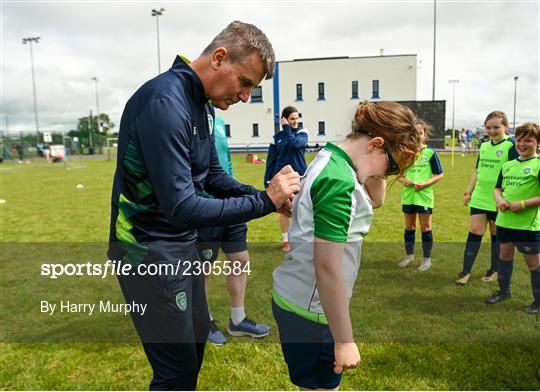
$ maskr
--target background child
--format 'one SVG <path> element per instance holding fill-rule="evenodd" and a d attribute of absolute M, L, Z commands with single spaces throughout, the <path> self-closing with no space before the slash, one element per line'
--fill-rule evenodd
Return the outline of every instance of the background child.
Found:
<path fill-rule="evenodd" d="M 301 119 L 298 110 L 292 106 L 287 106 L 282 110 L 281 122 L 282 130 L 273 136 L 274 142 L 270 144 L 268 152 L 264 182 L 265 188 L 272 177 L 277 173 L 286 165 L 291 165 L 293 169 L 301 175 L 305 173 L 307 166 L 304 155 L 308 140 L 308 131 L 301 126 Z M 279 214 L 279 221 L 283 239 L 282 251 L 287 252 L 291 249 L 288 238 L 289 220 L 289 216 L 283 214 Z"/>
<path fill-rule="evenodd" d="M 307 171 L 299 194 L 295 197 L 290 231 L 291 249 L 284 261 L 273 273 L 273 313 L 278 326 L 284 357 L 288 367 L 291 381 L 300 388 L 329 389 L 339 387 L 342 370 L 358 366 L 360 354 L 354 341 L 349 312 L 349 301 L 359 269 L 361 244 L 370 227 L 373 209 L 382 205 L 385 194 L 385 175 L 400 174 L 413 163 L 420 146 L 414 115 L 410 109 L 397 103 L 381 101 L 377 103 L 365 102 L 357 109 L 353 128 L 346 140 L 338 145 L 329 143 L 319 152 Z"/>
<path fill-rule="evenodd" d="M 425 271 L 431 268 L 431 253 L 433 244 L 432 225 L 432 214 L 434 203 L 434 194 L 432 186 L 440 180 L 443 176 L 442 168 L 436 152 L 425 144 L 430 132 L 430 127 L 423 121 L 418 121 L 416 125 L 422 145 L 422 149 L 414 163 L 398 180 L 404 185 L 402 192 L 402 210 L 404 214 L 405 222 L 405 229 L 404 236 L 406 256 L 398 265 L 401 267 L 407 267 L 414 259 L 414 249 L 417 214 L 422 234 L 423 261 L 418 268 L 421 271 Z"/>
<path fill-rule="evenodd" d="M 504 163 L 494 193 L 499 213 L 496 220 L 497 230 L 497 240 L 500 245 L 500 262 L 498 280 L 499 290 L 491 294 L 486 300 L 486 304 L 494 304 L 510 298 L 510 283 L 512 272 L 515 247 L 522 253 L 531 275 L 531 283 L 534 300 L 532 304 L 525 309 L 526 313 L 535 314 L 540 313 L 540 172 L 540 159 L 537 152 L 540 141 L 540 128 L 538 124 L 526 123 L 516 129 L 517 150 L 520 156 L 515 160 Z"/>
<path fill-rule="evenodd" d="M 465 247 L 462 270 L 456 279 L 456 284 L 463 286 L 467 284 L 470 278 L 470 274 L 481 244 L 482 238 L 486 229 L 486 224 L 489 224 L 491 235 L 491 265 L 482 278 L 483 281 L 497 281 L 497 272 L 499 261 L 499 249 L 496 239 L 496 230 L 495 221 L 497 217 L 497 209 L 493 194 L 496 182 L 503 163 L 516 158 L 518 155 L 515 149 L 515 139 L 507 137 L 506 132 L 509 125 L 507 117 L 502 111 L 494 111 L 487 116 L 484 125 L 490 140 L 481 144 L 475 169 L 464 194 L 463 204 L 470 207 L 470 230 Z"/>

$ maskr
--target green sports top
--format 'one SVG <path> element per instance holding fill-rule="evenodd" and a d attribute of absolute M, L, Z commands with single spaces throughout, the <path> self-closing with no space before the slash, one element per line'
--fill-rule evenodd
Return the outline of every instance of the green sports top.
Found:
<path fill-rule="evenodd" d="M 419 183 L 427 181 L 435 175 L 442 173 L 442 168 L 436 152 L 426 145 L 424 145 L 413 165 L 404 173 L 404 177 L 414 183 Z M 433 186 L 429 186 L 419 191 L 415 191 L 414 186 L 408 187 L 404 186 L 402 192 L 402 204 L 407 205 L 414 205 L 433 208 L 434 204 L 434 195 Z"/>
<path fill-rule="evenodd" d="M 501 183 L 502 193 L 502 198 L 511 203 L 532 198 L 540 195 L 540 158 L 536 157 L 522 161 L 517 159 L 504 163 L 502 167 L 501 174 L 502 179 Z M 540 208 L 536 207 L 514 212 L 510 210 L 498 213 L 496 221 L 496 225 L 504 228 L 535 231 L 540 231 Z"/>
<path fill-rule="evenodd" d="M 471 196 L 470 207 L 489 211 L 496 211 L 496 204 L 493 193 L 497 180 L 498 176 L 503 164 L 508 161 L 517 157 L 515 150 L 513 138 L 506 138 L 495 144 L 490 140 L 481 144 L 479 154 L 477 165 L 477 178 L 475 186 Z"/>
<path fill-rule="evenodd" d="M 226 173 L 227 172 L 230 176 L 233 176 L 233 172 L 232 161 L 230 154 L 225 128 L 225 124 L 222 119 L 216 116 L 214 124 L 214 142 L 218 157 L 220 165 Z M 208 198 L 214 198 L 213 196 L 203 191 L 203 195 Z"/>

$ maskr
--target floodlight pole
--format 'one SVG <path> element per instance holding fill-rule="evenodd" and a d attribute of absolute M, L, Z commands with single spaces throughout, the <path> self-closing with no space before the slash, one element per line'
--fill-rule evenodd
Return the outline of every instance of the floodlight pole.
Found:
<path fill-rule="evenodd" d="M 99 109 L 99 105 L 98 86 L 98 79 L 95 77 L 90 78 L 95 81 L 95 88 L 96 102 L 96 106 L 97 126 L 97 130 L 100 134 L 101 133 L 101 129 L 99 117 L 100 112 Z"/>
<path fill-rule="evenodd" d="M 518 76 L 515 76 L 514 79 L 515 84 L 514 93 L 514 102 L 513 121 L 513 129 L 515 135 L 516 125 L 516 112 L 517 94 L 517 86 Z"/>
<path fill-rule="evenodd" d="M 22 40 L 23 45 L 28 43 L 30 48 L 31 66 L 32 81 L 33 91 L 34 111 L 37 137 L 36 137 L 39 143 L 39 126 L 38 115 L 37 102 L 36 91 L 35 74 L 34 70 L 33 49 L 33 43 L 39 43 L 40 37 L 30 37 L 24 38 Z"/>
<path fill-rule="evenodd" d="M 158 74 L 161 73 L 160 60 L 160 49 L 159 28 L 159 16 L 162 16 L 165 9 L 163 8 L 158 9 L 160 10 L 152 9 L 151 15 L 156 17 L 156 22 L 157 42 L 157 49 L 158 69 Z"/>
<path fill-rule="evenodd" d="M 452 86 L 453 90 L 453 97 L 452 118 L 452 153 L 451 166 L 453 167 L 454 163 L 455 143 L 455 88 L 457 83 L 458 85 L 459 81 L 459 80 L 455 79 L 453 80 L 449 80 L 449 82 Z"/>

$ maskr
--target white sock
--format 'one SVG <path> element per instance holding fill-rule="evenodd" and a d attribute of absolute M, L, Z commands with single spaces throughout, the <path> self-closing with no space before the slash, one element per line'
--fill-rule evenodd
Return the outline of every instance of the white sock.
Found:
<path fill-rule="evenodd" d="M 283 242 L 287 242 L 288 240 L 288 233 L 286 232 L 284 233 L 282 233 L 283 238 Z"/>
<path fill-rule="evenodd" d="M 245 312 L 245 308 L 243 306 L 241 307 L 231 307 L 231 320 L 234 325 L 239 325 L 246 316 Z"/>

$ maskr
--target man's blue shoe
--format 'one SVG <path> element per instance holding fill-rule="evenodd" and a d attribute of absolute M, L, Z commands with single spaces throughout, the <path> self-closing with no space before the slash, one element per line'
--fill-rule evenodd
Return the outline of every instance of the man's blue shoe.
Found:
<path fill-rule="evenodd" d="M 227 343 L 227 339 L 224 334 L 220 331 L 215 321 L 213 320 L 212 319 L 210 326 L 209 334 L 208 337 L 208 341 L 209 341 L 213 344 L 219 346 L 223 345 Z"/>
<path fill-rule="evenodd" d="M 238 325 L 234 325 L 231 319 L 229 322 L 228 333 L 233 336 L 250 336 L 256 338 L 261 338 L 267 336 L 270 332 L 270 326 L 263 324 L 259 324 L 246 317 Z"/>

